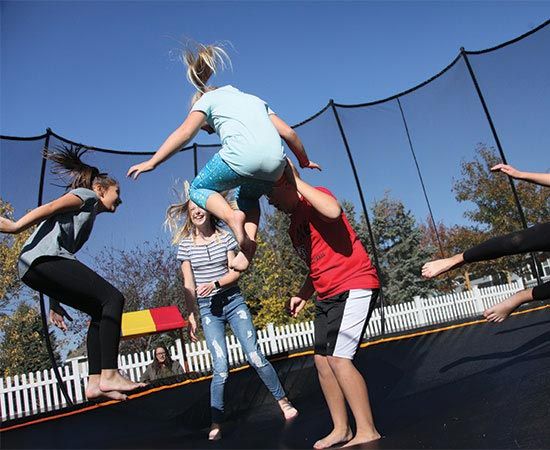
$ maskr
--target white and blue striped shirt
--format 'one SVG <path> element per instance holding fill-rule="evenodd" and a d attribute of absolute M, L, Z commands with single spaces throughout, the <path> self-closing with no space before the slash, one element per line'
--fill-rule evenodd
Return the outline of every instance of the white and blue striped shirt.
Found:
<path fill-rule="evenodd" d="M 218 280 L 229 271 L 227 253 L 237 249 L 237 243 L 232 235 L 225 231 L 221 231 L 219 235 L 207 244 L 198 244 L 194 243 L 192 237 L 184 238 L 180 243 L 178 248 L 177 259 L 180 261 L 190 261 L 196 285 L 210 282 Z M 221 290 L 215 290 L 209 295 L 213 295 Z"/>

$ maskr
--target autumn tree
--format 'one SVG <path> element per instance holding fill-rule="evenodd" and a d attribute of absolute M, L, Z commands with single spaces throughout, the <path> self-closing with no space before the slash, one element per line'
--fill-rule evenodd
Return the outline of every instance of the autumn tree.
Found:
<path fill-rule="evenodd" d="M 456 199 L 460 202 L 469 202 L 475 206 L 471 209 L 465 212 L 465 217 L 475 223 L 478 230 L 482 235 L 484 239 L 505 234 L 523 229 L 509 181 L 507 176 L 501 173 L 494 173 L 490 171 L 491 167 L 501 162 L 494 148 L 479 144 L 476 150 L 476 155 L 472 161 L 462 161 L 461 166 L 461 178 L 453 181 L 453 189 Z M 528 226 L 550 220 L 550 202 L 548 202 L 548 189 L 528 182 L 516 181 L 515 186 Z M 521 272 L 525 265 L 527 259 L 523 256 L 497 259 L 484 267 L 494 272 L 507 272 L 512 271 Z M 462 252 L 473 244 L 466 239 L 461 249 L 456 251 Z"/>

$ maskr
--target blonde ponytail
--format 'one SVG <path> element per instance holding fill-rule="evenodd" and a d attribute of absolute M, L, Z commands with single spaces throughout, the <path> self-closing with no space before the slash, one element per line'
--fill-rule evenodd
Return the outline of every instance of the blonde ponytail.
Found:
<path fill-rule="evenodd" d="M 220 45 L 208 45 L 198 44 L 195 51 L 188 49 L 184 51 L 183 59 L 187 67 L 187 77 L 190 83 L 202 94 L 209 90 L 207 83 L 211 76 L 216 73 L 218 69 L 224 70 L 227 66 L 231 67 L 231 61 L 226 51 Z"/>

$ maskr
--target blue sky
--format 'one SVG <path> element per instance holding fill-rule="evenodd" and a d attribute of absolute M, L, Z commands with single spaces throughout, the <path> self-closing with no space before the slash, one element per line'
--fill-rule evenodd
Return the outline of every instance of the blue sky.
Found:
<path fill-rule="evenodd" d="M 28 136 L 42 134 L 47 126 L 70 140 L 99 147 L 153 151 L 185 117 L 193 91 L 184 76 L 184 68 L 177 55 L 187 37 L 203 43 L 229 41 L 234 70 L 222 73 L 212 81 L 218 85 L 229 83 L 263 98 L 289 123 L 297 123 L 320 110 L 332 98 L 338 103 L 359 103 L 385 98 L 428 79 L 453 60 L 462 45 L 468 50 L 485 49 L 523 34 L 550 18 L 550 1 L 462 2 L 131 2 L 54 2 L 2 1 L 1 6 L 0 132 L 5 135 Z M 460 222 L 465 205 L 456 205 L 451 189 L 452 179 L 459 175 L 459 161 L 473 157 L 477 142 L 492 144 L 492 138 L 462 65 L 426 90 L 403 99 L 403 105 L 438 218 L 450 224 Z M 344 127 L 356 129 L 348 136 L 369 203 L 388 190 L 424 219 L 426 210 L 404 136 L 394 129 L 400 118 L 395 103 L 363 111 L 341 110 Z M 537 81 L 546 90 L 530 92 L 530 80 L 539 69 L 518 74 L 516 79 L 527 83 L 514 94 L 501 74 L 515 68 L 514 59 L 491 61 L 476 66 L 488 95 L 502 139 L 511 161 L 531 170 L 547 170 L 550 135 L 544 123 L 550 109 L 549 84 L 543 77 Z M 116 220 L 105 221 L 105 227 L 116 230 L 128 223 L 145 223 L 159 233 L 163 210 L 170 199 L 170 189 L 176 180 L 192 177 L 190 155 L 180 155 L 138 183 L 123 181 L 124 204 Z M 312 159 L 323 164 L 323 174 L 305 174 L 309 182 L 330 186 L 339 197 L 359 202 L 342 144 L 329 111 L 311 125 L 299 129 Z M 25 143 L 25 152 L 8 152 L 3 143 L 0 192 L 29 198 L 20 209 L 33 204 L 37 164 L 28 158 L 36 149 Z M 142 158 L 99 160 L 100 167 L 122 179 L 128 166 Z M 143 239 L 143 234 L 129 230 L 123 237 L 118 230 L 98 242 L 110 244 Z M 53 188 L 46 188 L 46 200 L 60 193 Z M 199 134 L 197 142 L 213 142 L 211 138 Z M 546 61 L 543 76 L 550 70 Z M 536 48 L 522 53 L 536 54 Z M 202 164 L 210 154 L 202 154 Z"/>
<path fill-rule="evenodd" d="M 15 136 L 41 135 L 48 126 L 62 136 L 84 144 L 115 149 L 154 151 L 185 117 L 193 91 L 185 79 L 184 68 L 176 55 L 187 37 L 203 43 L 229 41 L 234 70 L 224 72 L 213 80 L 216 85 L 231 84 L 262 97 L 285 120 L 293 125 L 319 111 L 331 99 L 344 104 L 374 101 L 404 91 L 431 77 L 450 63 L 463 45 L 468 51 L 488 48 L 521 35 L 550 18 L 550 1 L 326 2 L 167 2 L 1 1 L 0 6 L 0 134 Z M 477 142 L 493 143 L 463 65 L 458 65 L 442 78 L 424 89 L 403 98 L 403 105 L 437 219 L 450 224 L 461 222 L 465 205 L 455 203 L 451 180 L 459 175 L 460 160 L 473 158 Z M 485 58 L 471 57 L 511 162 L 531 171 L 549 169 L 550 61 L 539 58 L 541 45 L 536 39 L 523 46 Z M 368 203 L 381 197 L 387 191 L 404 202 L 420 220 L 427 214 L 395 102 L 363 110 L 340 110 Z M 166 206 L 174 199 L 170 191 L 175 182 L 192 176 L 192 155 L 182 153 L 136 183 L 123 178 L 127 168 L 142 157 L 106 158 L 91 153 L 88 160 L 120 178 L 124 203 L 115 216 L 97 218 L 94 235 L 78 258 L 93 265 L 93 255 L 104 246 L 123 249 L 157 237 L 169 241 L 161 226 Z M 321 163 L 325 169 L 321 174 L 306 173 L 308 181 L 329 186 L 339 197 L 358 203 L 358 198 L 340 138 L 329 110 L 310 125 L 298 129 L 313 160 Z M 0 150 L 0 196 L 15 203 L 17 217 L 36 204 L 40 143 L 2 143 Z M 47 178 L 45 201 L 62 194 Z M 212 152 L 202 152 L 199 161 L 205 163 Z M 209 143 L 213 140 L 199 134 L 197 142 Z"/>

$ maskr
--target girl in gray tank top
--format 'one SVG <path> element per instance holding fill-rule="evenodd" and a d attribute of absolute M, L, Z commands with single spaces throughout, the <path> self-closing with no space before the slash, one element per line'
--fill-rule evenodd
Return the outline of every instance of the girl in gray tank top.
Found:
<path fill-rule="evenodd" d="M 0 232 L 17 234 L 35 225 L 36 229 L 23 246 L 18 263 L 19 275 L 26 285 L 50 298 L 50 321 L 63 330 L 67 329 L 64 318 L 72 320 L 60 303 L 73 307 L 91 316 L 87 338 L 89 377 L 86 394 L 89 400 L 104 397 L 117 400 L 126 400 L 126 393 L 144 385 L 143 383 L 135 383 L 121 376 L 118 371 L 118 349 L 124 297 L 117 289 L 95 272 L 77 260 L 75 254 L 89 238 L 97 213 L 114 212 L 121 203 L 118 182 L 97 169 L 84 163 L 81 159 L 86 150 L 79 147 L 63 146 L 54 152 L 46 152 L 45 157 L 54 163 L 53 172 L 70 181 L 66 194 L 29 212 L 15 222 L 0 216 Z"/>

